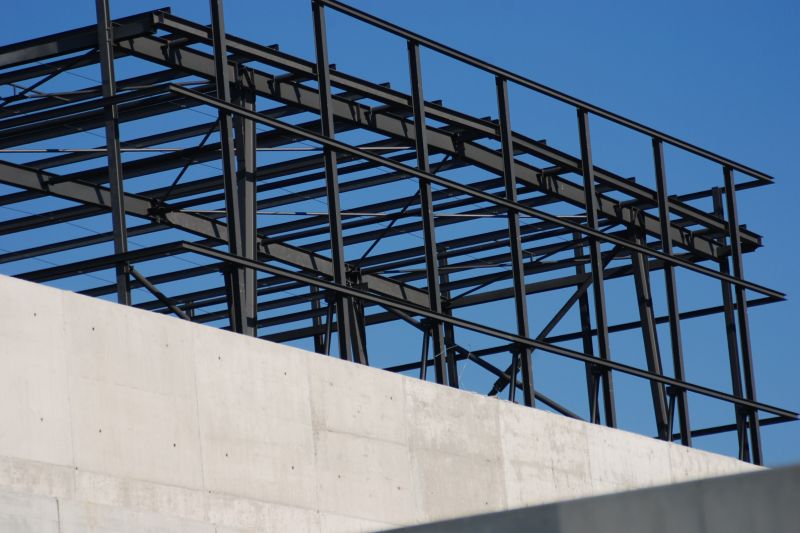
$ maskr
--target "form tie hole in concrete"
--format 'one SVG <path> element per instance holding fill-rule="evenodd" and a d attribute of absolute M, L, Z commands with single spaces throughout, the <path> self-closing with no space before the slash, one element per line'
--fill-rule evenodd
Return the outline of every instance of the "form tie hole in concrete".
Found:
<path fill-rule="evenodd" d="M 225 457 L 228 457 L 228 453 L 225 453 Z"/>
<path fill-rule="evenodd" d="M 100 428 L 98 431 L 98 433 L 102 433 L 102 429 Z"/>
<path fill-rule="evenodd" d="M 173 447 L 176 447 L 176 443 L 173 443 Z"/>
<path fill-rule="evenodd" d="M 34 317 L 37 317 L 37 313 L 35 311 L 33 314 Z"/>
<path fill-rule="evenodd" d="M 44 418 L 43 420 L 43 417 L 40 417 L 40 422 L 43 422 Z"/>

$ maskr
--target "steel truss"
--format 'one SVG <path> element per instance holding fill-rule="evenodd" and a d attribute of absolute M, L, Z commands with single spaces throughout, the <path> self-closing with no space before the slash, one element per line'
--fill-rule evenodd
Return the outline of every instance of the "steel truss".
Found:
<path fill-rule="evenodd" d="M 744 279 L 742 256 L 759 248 L 762 238 L 739 223 L 736 191 L 772 183 L 770 176 L 467 55 L 334 0 L 312 0 L 316 56 L 310 61 L 226 34 L 221 0 L 211 0 L 211 27 L 176 17 L 167 9 L 110 21 L 108 0 L 96 0 L 98 24 L 0 48 L 0 84 L 18 88 L 0 103 L 0 151 L 30 156 L 24 163 L 0 160 L 0 181 L 7 186 L 0 205 L 35 209 L 31 214 L 0 223 L 0 235 L 27 236 L 46 227 L 56 229 L 47 242 L 1 254 L 0 262 L 11 269 L 25 261 L 71 251 L 81 259 L 15 274 L 22 278 L 46 283 L 113 270 L 115 281 L 83 287 L 80 292 L 99 297 L 114 295 L 122 303 L 281 342 L 312 339 L 315 351 L 367 365 L 370 334 L 375 325 L 406 323 L 419 330 L 422 353 L 387 370 L 413 373 L 458 388 L 459 362 L 469 361 L 497 378 L 489 392 L 532 406 L 538 402 L 569 417 L 581 417 L 535 387 L 533 356 L 538 350 L 584 364 L 590 422 L 617 426 L 613 377 L 623 373 L 649 382 L 657 438 L 691 445 L 693 437 L 729 432 L 737 435 L 740 459 L 763 463 L 760 426 L 798 419 L 797 413 L 757 401 L 747 307 L 783 300 L 783 294 Z M 329 63 L 325 16 L 331 9 L 407 41 L 410 94 L 340 72 Z M 434 51 L 495 78 L 497 120 L 473 117 L 425 98 L 420 50 Z M 575 108 L 580 150 L 572 155 L 513 131 L 509 84 L 538 93 Z M 717 314 L 724 316 L 732 394 L 686 381 L 681 323 L 686 320 Z M 655 190 L 592 163 L 591 118 L 602 118 L 651 139 Z M 664 144 L 719 167 L 721 185 L 679 196 L 669 195 Z M 681 312 L 676 272 L 683 268 L 720 284 L 722 304 Z M 637 321 L 610 325 L 607 314 L 608 280 L 631 278 L 639 313 Z M 732 404 L 734 424 L 694 429 L 690 423 L 689 392 Z M 461 310 L 505 300 L 514 302 L 513 326 L 501 330 L 457 316 Z M 99 84 L 59 94 L 38 89 L 57 76 L 92 65 L 100 66 Z M 609 346 L 612 333 L 636 330 L 643 336 L 642 368 L 620 363 Z M 560 290 L 572 293 L 539 334 L 531 334 L 529 316 L 538 312 L 535 295 Z M 82 237 L 58 238 L 60 225 L 111 214 L 111 228 Z M 103 128 L 103 147 L 66 149 L 64 137 Z M 160 117 L 163 130 L 140 137 L 120 135 L 120 125 Z M 196 109 L 213 110 L 213 118 L 198 124 L 171 128 L 170 116 Z M 652 272 L 662 270 L 668 314 L 658 317 L 654 309 Z M 150 72 L 121 80 L 115 66 L 128 57 L 150 65 Z M 471 351 L 458 342 L 465 329 L 495 340 L 495 346 Z M 671 373 L 664 372 L 657 325 L 668 324 Z M 571 310 L 580 316 L 580 330 L 555 336 L 551 333 Z M 214 162 L 221 164 L 221 175 L 188 177 L 192 168 Z M 470 166 L 493 177 L 469 181 L 452 177 Z M 313 212 L 293 208 L 308 199 L 322 201 L 327 209 Z M 413 195 L 398 195 L 397 182 L 412 179 L 418 187 Z M 371 140 L 354 146 L 335 137 L 360 132 Z M 366 188 L 377 201 L 345 209 Z M 291 156 L 260 165 L 258 155 L 265 151 Z M 292 214 L 286 222 L 264 224 L 264 214 Z M 130 238 L 147 236 L 153 246 L 131 249 Z M 475 226 L 484 219 L 500 219 L 505 229 Z M 491 355 L 508 353 L 508 367 L 489 362 Z M 176 267 L 173 257 L 194 257 L 192 266 Z M 456 237 L 440 238 L 444 229 L 468 228 Z M 146 289 L 150 296 L 134 303 L 133 289 Z M 409 232 L 421 232 L 421 245 L 409 245 Z M 583 343 L 580 352 L 563 345 L 575 340 Z M 714 206 L 711 212 L 696 206 L 704 199 Z M 57 148 L 40 149 L 36 143 L 51 141 Z M 113 245 L 113 254 L 97 251 L 105 244 Z M 569 216 L 551 214 L 558 208 L 571 210 Z"/>

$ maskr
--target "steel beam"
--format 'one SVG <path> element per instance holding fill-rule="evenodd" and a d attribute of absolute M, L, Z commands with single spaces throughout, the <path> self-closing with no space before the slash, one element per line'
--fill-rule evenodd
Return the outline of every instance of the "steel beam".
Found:
<path fill-rule="evenodd" d="M 333 112 L 337 117 L 357 124 L 362 127 L 383 133 L 410 143 L 413 124 L 401 118 L 352 102 L 342 102 L 333 97 Z M 429 128 L 428 137 L 430 147 L 455 156 L 497 173 L 502 174 L 502 157 L 480 145 L 468 142 L 457 142 L 453 136 L 439 129 Z M 135 40 L 129 47 L 130 53 L 170 66 L 188 70 L 200 76 L 210 77 L 209 59 L 197 52 L 186 50 L 177 58 L 164 58 L 159 44 L 147 36 Z M 301 85 L 279 82 L 257 72 L 254 79 L 257 93 L 296 106 L 319 111 L 319 97 L 315 91 Z M 554 183 L 550 187 L 539 171 L 527 165 L 517 164 L 518 178 L 521 182 L 532 185 L 578 206 L 583 206 L 584 193 L 581 187 L 566 179 L 554 175 L 548 179 Z M 515 135 L 514 146 L 538 147 L 545 151 L 532 151 L 533 155 L 580 170 L 580 162 L 539 143 L 535 143 Z M 692 235 L 672 227 L 673 240 L 686 248 L 710 257 L 716 257 L 717 253 L 710 242 L 697 235 Z M 597 207 L 603 215 L 620 220 L 627 224 L 639 224 L 632 210 L 616 201 L 601 197 Z M 660 235 L 659 219 L 646 213 L 643 220 L 649 235 Z M 687 215 L 696 216 L 705 225 L 713 226 L 720 223 L 696 209 L 686 208 Z M 626 182 L 620 178 L 616 178 L 597 168 L 597 174 L 618 187 Z M 478 123 L 470 123 L 470 127 L 480 126 L 486 135 L 496 135 L 496 128 Z M 757 237 L 742 233 L 746 240 L 756 246 L 760 243 Z M 335 72 L 334 77 L 342 74 Z M 432 107 L 426 105 L 426 111 Z"/>
<path fill-rule="evenodd" d="M 349 16 L 380 28 L 408 40 L 413 40 L 440 53 L 499 77 L 503 78 L 572 106 L 577 109 L 586 111 L 633 130 L 661 140 L 691 153 L 726 166 L 767 182 L 773 181 L 772 177 L 744 165 L 740 164 L 701 148 L 581 100 L 491 64 L 388 22 L 335 0 L 320 0 L 326 5 Z"/>
<path fill-rule="evenodd" d="M 109 210 L 111 206 L 108 190 L 102 187 L 76 182 L 50 183 L 58 176 L 42 171 L 35 171 L 22 166 L 0 161 L 0 181 L 14 186 L 45 193 Z M 161 212 L 151 199 L 126 192 L 124 204 L 127 214 L 143 218 L 183 230 L 219 242 L 227 242 L 227 224 L 209 218 L 182 212 Z M 282 262 L 303 270 L 318 272 L 328 276 L 332 276 L 332 265 L 330 259 L 318 254 L 286 244 L 259 238 L 259 255 Z M 385 277 L 372 274 L 364 275 L 363 281 L 370 289 L 394 298 L 404 298 L 416 304 L 424 304 L 428 299 L 426 292 Z"/>
<path fill-rule="evenodd" d="M 252 261 L 217 250 L 200 246 L 190 243 L 183 243 L 182 246 L 185 251 L 196 253 L 230 263 L 235 263 L 288 279 L 297 281 L 331 291 L 345 293 L 349 296 L 411 314 L 438 320 L 485 335 L 519 344 L 586 363 L 592 363 L 605 369 L 617 371 L 634 376 L 655 381 L 663 384 L 684 388 L 689 391 L 713 398 L 734 403 L 750 409 L 755 409 L 777 415 L 798 419 L 797 413 L 752 400 L 737 398 L 729 394 L 702 386 L 685 382 L 679 382 L 672 378 L 656 374 L 614 361 L 600 359 L 565 348 L 540 342 L 480 324 L 450 316 L 437 314 L 424 307 L 419 307 L 400 300 L 392 300 L 356 289 L 265 264 Z"/>
<path fill-rule="evenodd" d="M 484 200 L 500 207 L 515 210 L 520 213 L 576 231 L 604 242 L 623 246 L 628 249 L 638 251 L 648 256 L 657 258 L 716 279 L 724 279 L 735 285 L 778 298 L 785 298 L 784 294 L 745 280 L 725 275 L 700 265 L 686 261 L 675 256 L 669 256 L 653 249 L 641 246 L 627 239 L 616 237 L 543 211 L 523 206 L 459 183 L 449 179 L 423 172 L 386 158 L 329 138 L 301 130 L 284 122 L 271 119 L 255 113 L 250 113 L 235 106 L 201 94 L 176 86 L 169 86 L 173 92 L 195 98 L 198 101 L 217 107 L 223 107 L 234 113 L 246 115 L 258 122 L 295 134 L 337 150 L 355 155 L 363 159 L 375 162 L 382 166 L 418 177 L 467 195 Z M 588 195 L 582 194 L 585 200 Z"/>

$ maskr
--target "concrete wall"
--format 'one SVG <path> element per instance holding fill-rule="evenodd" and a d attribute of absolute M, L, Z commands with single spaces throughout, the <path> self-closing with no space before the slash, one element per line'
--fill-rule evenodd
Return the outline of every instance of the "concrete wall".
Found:
<path fill-rule="evenodd" d="M 0 391 L 0 530 L 7 531 L 289 531 L 366 531 L 753 469 L 736 460 L 601 427 L 298 350 L 5 277 L 0 277 Z"/>
<path fill-rule="evenodd" d="M 394 530 L 393 533 L 485 533 L 492 532 L 515 533 L 617 533 L 621 532 L 656 533 L 676 532 L 685 533 L 797 533 L 800 529 L 800 466 L 796 466 L 658 487 L 465 518 Z"/>

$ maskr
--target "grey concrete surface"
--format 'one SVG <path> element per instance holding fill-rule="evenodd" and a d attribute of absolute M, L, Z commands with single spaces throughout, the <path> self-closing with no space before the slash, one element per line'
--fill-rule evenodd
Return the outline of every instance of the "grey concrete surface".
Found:
<path fill-rule="evenodd" d="M 800 529 L 800 466 L 795 466 L 657 487 L 476 516 L 392 530 L 393 533 L 487 533 L 501 531 L 505 533 L 616 533 L 621 532 L 656 533 L 797 533 Z"/>
<path fill-rule="evenodd" d="M 291 348 L 6 277 L 0 277 L 0 390 L 5 391 L 0 406 L 0 504 L 0 531 L 46 531 L 55 524 L 65 531 L 369 531 L 750 470 L 756 467 L 732 459 L 578 421 Z M 2 503 L 21 497 L 19 505 Z"/>

